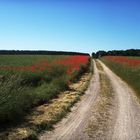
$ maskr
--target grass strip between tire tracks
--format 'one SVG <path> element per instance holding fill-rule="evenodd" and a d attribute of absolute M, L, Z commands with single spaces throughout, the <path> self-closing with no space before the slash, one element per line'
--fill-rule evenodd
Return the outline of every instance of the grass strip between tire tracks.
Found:
<path fill-rule="evenodd" d="M 101 65 L 98 61 L 96 61 L 97 67 L 100 73 L 99 74 L 100 78 L 100 82 L 101 86 L 100 94 L 97 99 L 96 105 L 94 107 L 92 111 L 92 116 L 89 121 L 89 123 L 87 127 L 86 131 L 89 137 L 89 138 L 94 139 L 100 139 L 100 140 L 106 137 L 107 134 L 108 136 L 108 131 L 109 131 L 111 126 L 109 124 L 111 123 L 109 123 L 112 119 L 111 111 L 113 106 L 113 98 L 114 100 L 113 90 L 111 86 L 110 82 L 108 78 L 105 74 Z"/>

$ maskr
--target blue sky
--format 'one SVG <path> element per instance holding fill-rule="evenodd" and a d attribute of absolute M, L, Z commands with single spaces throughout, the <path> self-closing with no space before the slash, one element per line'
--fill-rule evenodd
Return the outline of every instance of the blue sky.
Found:
<path fill-rule="evenodd" d="M 140 49 L 140 0 L 0 0 L 0 49 L 29 50 L 47 50 L 70 51 L 86 52 L 90 53 L 94 51 L 103 50 L 126 49 L 134 48 L 136 49 Z"/>

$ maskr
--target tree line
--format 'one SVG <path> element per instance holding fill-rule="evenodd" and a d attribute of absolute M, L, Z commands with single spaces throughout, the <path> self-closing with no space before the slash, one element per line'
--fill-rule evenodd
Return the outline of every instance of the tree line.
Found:
<path fill-rule="evenodd" d="M 58 51 L 42 51 L 36 50 L 38 51 L 30 50 L 31 51 L 27 50 L 0 50 L 0 55 L 88 55 L 89 57 L 89 54 L 87 53 L 73 52 Z"/>
<path fill-rule="evenodd" d="M 128 50 L 119 50 L 105 51 L 99 51 L 95 53 L 93 51 L 92 56 L 94 58 L 98 58 L 104 56 L 110 56 L 108 55 L 115 56 L 140 56 L 140 49 L 130 49 Z"/>

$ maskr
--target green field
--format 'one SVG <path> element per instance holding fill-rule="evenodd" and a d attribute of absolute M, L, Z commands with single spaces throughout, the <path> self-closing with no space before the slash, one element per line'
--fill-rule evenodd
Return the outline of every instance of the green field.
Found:
<path fill-rule="evenodd" d="M 86 56 L 83 56 L 75 58 L 75 56 L 56 56 L 34 55 L 0 55 L 0 125 L 3 125 L 17 122 L 18 120 L 22 120 L 27 113 L 34 107 L 42 104 L 47 103 L 53 98 L 57 97 L 57 96 L 60 92 L 61 91 L 68 89 L 69 83 L 74 81 L 80 77 L 83 73 L 87 71 L 89 66 L 89 61 L 87 56 L 86 61 L 87 62 L 80 62 L 80 59 Z M 75 62 L 72 62 L 71 60 L 75 59 Z M 79 69 L 77 69 L 77 66 L 79 66 Z M 77 65 L 74 64 L 77 62 Z M 67 72 L 71 72 L 70 74 Z"/>
<path fill-rule="evenodd" d="M 56 55 L 58 56 L 54 55 L 55 56 L 47 55 L 0 55 L 0 66 L 6 66 L 4 65 L 12 66 L 16 66 L 31 65 L 44 60 L 50 61 L 49 62 L 54 60 L 58 60 L 66 56 L 62 56 Z"/>
<path fill-rule="evenodd" d="M 140 60 L 140 57 L 128 57 L 130 58 L 138 60 Z"/>
<path fill-rule="evenodd" d="M 135 64 L 133 67 L 133 64 L 137 63 L 135 61 L 136 60 L 140 60 L 140 57 L 124 57 L 130 59 L 131 59 L 130 62 L 131 65 L 129 65 L 129 60 L 126 61 L 126 63 L 123 63 L 124 60 L 121 60 L 120 58 L 120 62 L 116 62 L 111 60 L 106 59 L 106 57 L 102 57 L 101 60 L 102 61 L 113 71 L 124 80 L 134 89 L 139 97 L 140 97 L 140 62 L 138 62 L 138 63 L 135 67 Z M 134 63 L 133 61 L 134 60 Z"/>

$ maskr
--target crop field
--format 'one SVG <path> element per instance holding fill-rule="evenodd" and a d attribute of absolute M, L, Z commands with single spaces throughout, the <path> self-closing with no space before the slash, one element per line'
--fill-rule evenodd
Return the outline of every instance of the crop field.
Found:
<path fill-rule="evenodd" d="M 68 89 L 70 83 L 78 80 L 82 74 L 88 71 L 90 62 L 89 56 L 76 55 L 72 56 L 63 56 L 33 55 L 1 55 L 0 58 L 0 123 L 1 125 L 13 122 L 17 122 L 18 120 L 22 120 L 27 113 L 34 107 L 42 104 L 50 102 L 51 99 L 56 97 L 62 91 Z"/>
<path fill-rule="evenodd" d="M 133 57 L 117 56 L 104 56 L 106 57 L 102 57 L 101 60 L 108 66 L 118 75 L 130 85 L 136 92 L 140 97 L 140 85 L 139 87 L 140 79 L 140 57 Z"/>

